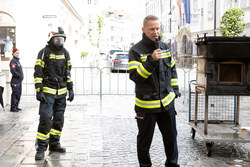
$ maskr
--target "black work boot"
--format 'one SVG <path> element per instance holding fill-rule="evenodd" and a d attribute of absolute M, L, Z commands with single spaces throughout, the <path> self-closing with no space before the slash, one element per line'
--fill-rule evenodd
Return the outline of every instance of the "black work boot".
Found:
<path fill-rule="evenodd" d="M 9 112 L 19 112 L 19 110 L 15 108 L 13 108 L 9 110 L 11 111 Z"/>
<path fill-rule="evenodd" d="M 44 158 L 44 151 L 37 151 L 35 156 L 35 160 L 43 160 Z"/>
<path fill-rule="evenodd" d="M 65 153 L 66 152 L 66 148 L 62 147 L 61 146 L 59 143 L 58 145 L 52 146 L 49 147 L 49 150 L 52 151 L 56 152 Z"/>

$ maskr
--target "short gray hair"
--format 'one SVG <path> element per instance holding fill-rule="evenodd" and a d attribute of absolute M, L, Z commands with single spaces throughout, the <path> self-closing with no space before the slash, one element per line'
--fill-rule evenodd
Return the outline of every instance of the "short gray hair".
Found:
<path fill-rule="evenodd" d="M 143 27 L 145 27 L 147 23 L 147 22 L 153 20 L 151 21 L 159 20 L 159 18 L 157 16 L 153 15 L 149 15 L 145 17 L 143 21 Z"/>

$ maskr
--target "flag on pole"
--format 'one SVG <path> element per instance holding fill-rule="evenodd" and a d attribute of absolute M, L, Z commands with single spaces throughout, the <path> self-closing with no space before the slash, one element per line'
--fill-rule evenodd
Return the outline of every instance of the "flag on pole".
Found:
<path fill-rule="evenodd" d="M 184 0 L 185 16 L 186 16 L 186 23 L 190 24 L 190 0 Z"/>
<path fill-rule="evenodd" d="M 182 19 L 181 6 L 181 0 L 177 0 L 177 4 L 179 8 L 179 16 L 180 14 L 179 21 L 179 27 L 182 26 Z"/>

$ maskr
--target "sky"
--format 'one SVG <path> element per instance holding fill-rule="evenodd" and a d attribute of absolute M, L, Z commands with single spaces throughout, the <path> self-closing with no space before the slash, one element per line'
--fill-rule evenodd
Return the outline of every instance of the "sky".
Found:
<path fill-rule="evenodd" d="M 139 10 L 140 12 L 145 10 L 145 0 L 99 0 L 99 2 L 100 2 L 102 6 L 110 7 L 114 9 L 118 9 L 130 12 L 135 12 Z"/>

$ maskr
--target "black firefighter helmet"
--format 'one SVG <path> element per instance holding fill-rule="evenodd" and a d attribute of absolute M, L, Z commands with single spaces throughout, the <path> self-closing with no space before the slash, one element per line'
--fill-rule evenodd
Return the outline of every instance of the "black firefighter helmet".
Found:
<path fill-rule="evenodd" d="M 63 48 L 65 40 L 66 40 L 66 34 L 64 32 L 62 27 L 58 27 L 58 32 L 52 32 L 54 31 L 49 32 L 47 43 L 50 45 L 51 45 L 59 49 Z"/>

